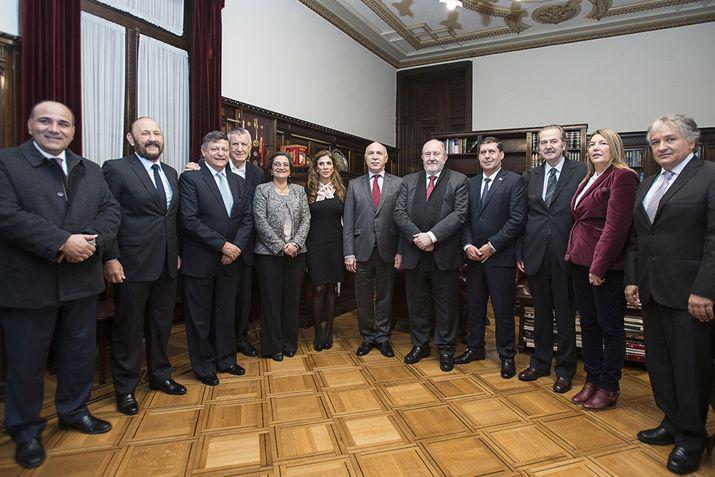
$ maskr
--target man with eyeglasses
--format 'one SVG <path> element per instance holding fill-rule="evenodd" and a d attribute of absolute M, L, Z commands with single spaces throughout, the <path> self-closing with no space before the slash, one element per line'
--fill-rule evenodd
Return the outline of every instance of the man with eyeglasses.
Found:
<path fill-rule="evenodd" d="M 433 305 L 436 322 L 435 331 L 435 342 L 440 358 L 440 369 L 446 373 L 453 369 L 457 336 L 459 295 L 458 270 L 464 262 L 461 240 L 462 227 L 466 219 L 468 204 L 467 177 L 461 173 L 445 168 L 447 157 L 444 144 L 437 140 L 429 140 L 422 148 L 423 171 L 410 174 L 404 178 L 395 206 L 394 219 L 400 231 L 399 250 L 402 255 L 405 274 L 409 319 L 409 325 L 413 348 L 404 358 L 406 364 L 415 364 L 430 354 L 429 337 L 431 328 L 430 319 Z"/>

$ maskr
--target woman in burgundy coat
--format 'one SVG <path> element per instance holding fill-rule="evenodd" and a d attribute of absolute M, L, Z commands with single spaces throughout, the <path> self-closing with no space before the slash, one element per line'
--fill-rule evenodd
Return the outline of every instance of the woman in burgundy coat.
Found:
<path fill-rule="evenodd" d="M 582 353 L 587 376 L 583 388 L 572 398 L 572 402 L 583 405 L 587 410 L 601 410 L 616 404 L 619 394 L 619 382 L 625 357 L 625 342 L 624 319 L 626 303 L 623 291 L 624 264 L 627 240 L 632 222 L 636 191 L 639 183 L 638 175 L 625 164 L 622 140 L 617 133 L 609 129 L 599 129 L 592 134 L 588 147 L 587 174 L 579 186 L 571 203 L 574 224 L 569 239 L 565 260 L 571 263 L 574 294 L 581 319 Z"/>

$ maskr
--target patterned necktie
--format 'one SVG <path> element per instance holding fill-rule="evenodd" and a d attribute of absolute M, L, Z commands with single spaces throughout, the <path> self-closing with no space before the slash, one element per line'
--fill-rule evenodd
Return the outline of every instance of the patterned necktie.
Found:
<path fill-rule="evenodd" d="M 224 171 L 217 173 L 217 177 L 219 178 L 219 189 L 228 215 L 230 216 L 233 203 L 233 198 L 229 188 L 226 176 Z"/>
<path fill-rule="evenodd" d="M 429 177 L 429 181 L 430 181 L 427 187 L 426 194 L 426 200 L 428 201 L 431 194 L 434 189 L 435 185 L 436 176 L 433 175 Z"/>
<path fill-rule="evenodd" d="M 51 159 L 55 161 L 63 175 L 66 176 L 65 172 L 64 171 L 63 164 L 64 160 L 60 157 L 52 157 Z"/>
<path fill-rule="evenodd" d="M 651 195 L 650 200 L 646 206 L 645 209 L 651 223 L 653 223 L 660 202 L 667 190 L 671 179 L 676 175 L 673 171 L 663 170 L 662 174 L 662 178 L 658 188 L 654 190 L 653 194 Z"/>
<path fill-rule="evenodd" d="M 157 164 L 153 164 L 151 167 L 153 170 L 153 174 L 155 185 L 159 195 L 163 210 L 166 210 L 167 204 L 167 198 L 164 186 L 161 177 L 159 173 L 161 167 Z"/>
<path fill-rule="evenodd" d="M 484 178 L 484 186 L 481 197 L 480 202 L 480 206 L 483 207 L 486 198 L 489 190 L 489 182 L 492 180 L 489 178 Z"/>
<path fill-rule="evenodd" d="M 379 176 L 380 178 L 379 174 L 377 174 L 373 176 L 374 182 L 373 180 L 372 193 L 372 198 L 375 208 L 377 209 L 380 200 L 381 194 L 381 193 L 378 182 Z"/>
<path fill-rule="evenodd" d="M 545 202 L 548 208 L 550 205 L 553 198 L 554 193 L 556 184 L 556 175 L 557 169 L 553 168 L 549 171 L 549 175 L 545 197 Z"/>

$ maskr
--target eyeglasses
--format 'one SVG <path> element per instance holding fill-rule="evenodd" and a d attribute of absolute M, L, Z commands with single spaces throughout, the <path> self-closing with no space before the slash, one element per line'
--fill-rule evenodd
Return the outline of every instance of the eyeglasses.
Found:
<path fill-rule="evenodd" d="M 423 151 L 422 156 L 427 158 L 431 157 L 435 157 L 435 158 L 439 157 L 443 155 L 443 153 L 439 151 L 435 151 L 431 152 L 424 152 Z"/>
<path fill-rule="evenodd" d="M 276 169 L 282 168 L 285 169 L 289 169 L 290 167 L 289 163 L 278 163 L 274 162 L 272 166 Z"/>

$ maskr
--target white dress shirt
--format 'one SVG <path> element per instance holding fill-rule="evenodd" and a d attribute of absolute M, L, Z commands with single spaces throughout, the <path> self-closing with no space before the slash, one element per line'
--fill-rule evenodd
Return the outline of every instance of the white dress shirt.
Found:
<path fill-rule="evenodd" d="M 643 202 L 643 206 L 647 208 L 647 203 L 648 205 L 653 194 L 658 188 L 665 179 L 664 169 L 663 171 L 662 169 L 657 178 L 653 183 L 648 192 L 644 198 Z M 670 180 L 665 191 L 666 191 L 670 188 L 677 178 L 678 176 L 687 165 L 694 156 L 694 154 L 692 153 L 682 161 L 671 170 L 674 174 L 674 175 Z"/>
<path fill-rule="evenodd" d="M 598 178 L 603 173 L 594 172 L 588 181 L 583 189 L 579 194 L 576 199 L 574 203 L 574 208 L 577 206 L 581 199 L 584 195 Z"/>
<path fill-rule="evenodd" d="M 140 156 L 139 154 L 135 153 L 135 154 L 145 168 L 148 174 L 150 179 L 156 188 L 156 183 L 154 177 L 154 171 L 151 167 L 155 164 L 158 164 L 160 166 L 159 171 L 160 178 L 161 178 L 167 201 L 166 207 L 168 209 L 172 199 L 173 195 L 173 191 L 167 176 L 161 166 L 160 161 L 153 162 Z"/>
<path fill-rule="evenodd" d="M 542 198 L 545 202 L 546 198 L 546 195 L 548 183 L 549 174 L 551 169 L 556 169 L 555 179 L 557 183 L 559 179 L 565 160 L 562 155 L 560 162 L 555 166 L 551 166 L 546 162 L 544 162 L 545 170 L 544 168 L 545 175 L 543 185 L 542 194 Z"/>

